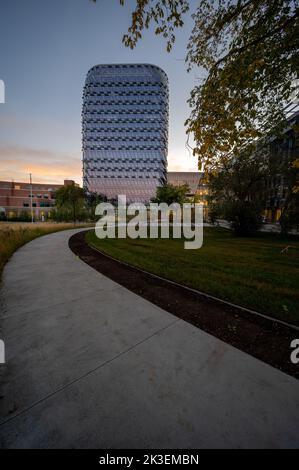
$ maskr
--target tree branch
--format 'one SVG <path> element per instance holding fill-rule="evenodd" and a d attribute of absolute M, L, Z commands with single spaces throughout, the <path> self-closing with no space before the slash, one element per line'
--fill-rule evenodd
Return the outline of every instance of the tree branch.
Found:
<path fill-rule="evenodd" d="M 254 3 L 254 0 L 248 0 L 246 3 L 241 6 L 238 7 L 238 5 L 236 6 L 236 10 L 228 16 L 224 15 L 223 19 L 222 20 L 222 25 L 220 21 L 220 27 L 218 31 L 218 32 L 221 31 L 221 30 L 226 23 L 231 22 L 234 18 L 239 16 L 242 11 L 247 8 L 250 4 Z"/>
<path fill-rule="evenodd" d="M 230 52 L 220 59 L 214 64 L 213 69 L 216 68 L 223 62 L 231 55 L 238 54 L 240 54 L 249 48 L 250 48 L 257 45 L 261 42 L 279 32 L 287 26 L 291 25 L 299 16 L 299 11 L 297 10 L 293 17 L 290 18 L 283 23 L 279 26 L 275 28 L 261 36 L 258 37 L 254 40 L 248 43 L 241 47 L 232 49 Z"/>

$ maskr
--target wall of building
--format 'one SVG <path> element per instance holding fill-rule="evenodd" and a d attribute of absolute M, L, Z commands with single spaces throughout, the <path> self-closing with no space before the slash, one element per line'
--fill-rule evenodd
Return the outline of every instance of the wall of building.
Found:
<path fill-rule="evenodd" d="M 168 184 L 172 184 L 173 186 L 177 186 L 188 185 L 190 189 L 188 196 L 197 202 L 203 204 L 204 208 L 204 218 L 207 219 L 208 215 L 208 203 L 207 199 L 208 193 L 208 185 L 205 183 L 204 174 L 203 172 L 167 172 L 167 180 Z"/>
<path fill-rule="evenodd" d="M 299 157 L 298 135 L 294 132 L 294 126 L 299 126 L 299 114 L 298 112 L 289 118 L 290 127 L 286 129 L 282 136 L 271 141 L 269 145 L 269 151 L 271 167 L 273 174 L 267 179 L 265 188 L 266 198 L 266 206 L 263 214 L 267 222 L 271 223 L 275 223 L 279 222 L 285 204 L 289 189 L 288 184 L 280 170 L 284 166 L 290 164 L 288 163 Z"/>
<path fill-rule="evenodd" d="M 64 185 L 51 184 L 33 183 L 31 186 L 30 183 L 0 181 L 0 212 L 9 218 L 19 217 L 24 214 L 27 214 L 31 216 L 31 200 L 32 202 L 32 210 L 34 218 L 38 219 L 50 217 L 54 207 L 55 207 L 55 192 Z M 75 184 L 72 180 L 65 180 L 65 185 L 71 184 Z"/>
<path fill-rule="evenodd" d="M 84 188 L 91 192 L 102 193 L 110 199 L 114 199 L 119 195 L 126 194 L 128 202 L 149 202 L 151 198 L 155 196 L 157 186 L 163 185 L 166 181 L 168 141 L 168 115 L 169 111 L 168 82 L 166 74 L 158 67 L 147 64 L 117 64 L 113 65 L 99 65 L 92 68 L 88 73 L 83 95 L 83 119 L 82 123 L 83 133 L 83 174 Z"/>

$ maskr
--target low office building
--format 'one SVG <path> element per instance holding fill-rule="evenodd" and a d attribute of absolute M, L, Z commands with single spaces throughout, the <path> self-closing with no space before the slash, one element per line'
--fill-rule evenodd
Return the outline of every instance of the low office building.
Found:
<path fill-rule="evenodd" d="M 16 182 L 0 181 L 0 216 L 7 218 L 15 218 L 28 215 L 31 218 L 31 209 L 35 220 L 51 217 L 51 212 L 55 206 L 55 192 L 63 186 L 61 185 L 46 183 L 32 183 Z M 72 185 L 76 184 L 73 180 L 65 180 L 64 185 Z"/>
<path fill-rule="evenodd" d="M 174 186 L 180 186 L 185 185 L 189 186 L 190 190 L 188 194 L 189 197 L 193 197 L 198 194 L 199 189 L 201 181 L 203 177 L 203 173 L 201 172 L 168 172 L 167 177 L 168 184 L 170 184 Z"/>
<path fill-rule="evenodd" d="M 208 216 L 208 203 L 207 199 L 208 193 L 208 186 L 205 181 L 204 174 L 205 173 L 197 171 L 199 172 L 168 172 L 167 177 L 168 184 L 175 186 L 180 186 L 185 185 L 189 186 L 190 191 L 186 196 L 199 203 L 202 203 L 204 207 L 204 217 L 207 218 Z"/>
<path fill-rule="evenodd" d="M 279 221 L 290 190 L 289 183 L 283 173 L 282 168 L 299 157 L 299 153 L 298 132 L 295 131 L 296 126 L 299 127 L 299 112 L 295 112 L 289 119 L 289 126 L 285 131 L 282 136 L 272 139 L 269 145 L 269 153 L 271 166 L 274 171 L 272 176 L 267 179 L 265 188 L 266 198 L 266 205 L 264 215 L 267 222 L 274 223 L 280 222 Z"/>

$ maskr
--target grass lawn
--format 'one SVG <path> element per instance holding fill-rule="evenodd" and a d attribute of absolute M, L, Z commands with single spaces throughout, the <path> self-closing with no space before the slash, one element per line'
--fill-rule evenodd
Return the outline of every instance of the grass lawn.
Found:
<path fill-rule="evenodd" d="M 59 231 L 74 228 L 74 223 L 46 223 L 48 222 L 30 224 L 32 223 L 4 222 L 0 222 L 0 278 L 5 264 L 16 250 L 26 243 L 40 236 Z M 78 228 L 83 225 L 77 225 Z"/>
<path fill-rule="evenodd" d="M 99 240 L 92 231 L 87 234 L 87 240 L 91 245 L 116 258 L 153 273 L 237 304 L 269 315 L 283 320 L 299 324 L 299 240 L 282 240 L 274 235 L 264 234 L 255 238 L 236 238 L 229 231 L 213 228 L 205 228 L 204 235 L 204 246 L 198 250 L 184 250 L 183 240 L 173 239 L 169 240 L 161 239 L 111 239 Z M 288 253 L 281 254 L 281 250 L 286 246 L 290 246 Z"/>

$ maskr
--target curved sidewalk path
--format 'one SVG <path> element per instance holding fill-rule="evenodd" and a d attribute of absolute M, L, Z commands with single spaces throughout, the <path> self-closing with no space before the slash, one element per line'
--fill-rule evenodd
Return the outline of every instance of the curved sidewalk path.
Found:
<path fill-rule="evenodd" d="M 7 365 L 0 367 L 2 374 L 2 387 L 0 391 L 0 446 L 7 448 L 198 448 L 299 447 L 299 381 L 255 359 L 162 310 L 103 276 L 77 258 L 68 248 L 68 240 L 75 230 L 45 236 L 31 242 L 16 252 L 5 268 L 1 290 L 0 336 L 5 340 Z"/>

